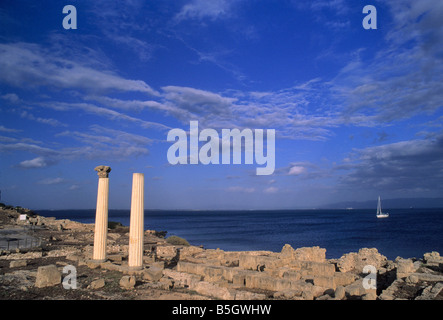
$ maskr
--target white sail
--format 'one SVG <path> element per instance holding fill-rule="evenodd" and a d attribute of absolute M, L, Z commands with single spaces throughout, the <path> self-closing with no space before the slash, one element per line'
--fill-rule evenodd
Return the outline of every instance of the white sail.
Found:
<path fill-rule="evenodd" d="M 379 195 L 378 199 L 377 212 L 376 214 L 377 218 L 384 218 L 389 217 L 389 214 L 387 213 L 383 213 L 382 211 L 381 204 L 381 200 Z"/>

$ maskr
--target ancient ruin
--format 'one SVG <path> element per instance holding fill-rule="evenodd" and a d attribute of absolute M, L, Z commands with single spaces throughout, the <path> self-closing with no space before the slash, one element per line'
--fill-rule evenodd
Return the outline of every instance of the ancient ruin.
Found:
<path fill-rule="evenodd" d="M 128 264 L 129 268 L 136 270 L 138 269 L 142 269 L 143 257 L 144 224 L 144 175 L 141 173 L 134 173 L 133 176 L 132 197 L 131 202 L 130 223 L 129 246 L 129 253 Z"/>
<path fill-rule="evenodd" d="M 99 166 L 95 168 L 99 177 L 98 186 L 97 196 L 96 215 L 95 225 L 94 244 L 94 249 L 93 260 L 98 262 L 102 262 L 106 260 L 107 231 L 108 225 L 108 213 L 109 191 L 109 180 L 108 176 L 111 168 L 107 166 Z"/>

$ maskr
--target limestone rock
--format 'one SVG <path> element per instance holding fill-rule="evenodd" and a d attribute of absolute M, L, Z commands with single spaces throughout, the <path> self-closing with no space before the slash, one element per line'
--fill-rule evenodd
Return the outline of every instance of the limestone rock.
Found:
<path fill-rule="evenodd" d="M 312 247 L 304 247 L 296 249 L 294 253 L 294 259 L 304 261 L 321 262 L 325 262 L 326 260 L 326 249 L 318 247 L 319 246 L 316 246 Z"/>
<path fill-rule="evenodd" d="M 343 286 L 340 286 L 336 288 L 334 297 L 336 301 L 337 300 L 340 300 L 344 298 L 345 298 L 345 290 Z"/>
<path fill-rule="evenodd" d="M 10 266 L 9 266 L 10 268 L 21 267 L 26 267 L 27 265 L 27 261 L 25 260 L 12 260 L 14 261 L 10 261 Z"/>
<path fill-rule="evenodd" d="M 172 279 L 174 282 L 174 287 L 177 288 L 189 288 L 194 287 L 196 283 L 200 282 L 202 277 L 200 275 L 196 275 L 183 272 L 179 272 L 171 269 L 164 269 L 163 271 L 163 275 L 167 277 Z"/>
<path fill-rule="evenodd" d="M 90 283 L 89 288 L 95 290 L 93 289 L 98 289 L 104 287 L 105 285 L 105 280 L 103 278 L 95 280 Z"/>
<path fill-rule="evenodd" d="M 127 275 L 122 277 L 119 283 L 121 288 L 128 290 L 135 288 L 136 280 L 135 276 L 129 276 Z"/>
<path fill-rule="evenodd" d="M 295 252 L 291 245 L 287 244 L 285 244 L 282 249 L 280 255 L 281 258 L 286 259 L 286 258 L 293 259 Z"/>
<path fill-rule="evenodd" d="M 180 249 L 180 257 L 181 259 L 185 259 L 186 258 L 202 252 L 204 251 L 204 249 L 199 247 L 193 246 L 186 246 Z"/>
<path fill-rule="evenodd" d="M 411 259 L 398 259 L 397 262 L 397 278 L 404 278 L 415 271 L 414 265 Z"/>
<path fill-rule="evenodd" d="M 195 291 L 202 295 L 209 296 L 219 299 L 224 300 L 234 300 L 235 296 L 235 293 L 230 292 L 227 288 L 223 287 L 220 286 L 215 283 L 212 283 L 204 281 L 200 281 L 190 288 L 190 289 Z"/>
<path fill-rule="evenodd" d="M 419 280 L 417 276 L 412 274 L 410 275 L 406 278 L 406 282 L 411 284 L 415 284 L 419 282 Z"/>
<path fill-rule="evenodd" d="M 61 283 L 61 274 L 60 272 L 55 265 L 48 265 L 46 266 L 42 266 L 38 268 L 37 273 L 36 279 L 35 286 L 39 288 L 50 286 L 53 286 Z"/>
<path fill-rule="evenodd" d="M 378 269 L 382 266 L 386 264 L 387 260 L 385 256 L 381 255 L 376 248 L 361 248 L 358 253 L 352 252 L 344 255 L 338 260 L 337 265 L 340 271 L 343 272 L 355 271 L 361 273 L 366 265 L 371 265 Z"/>
<path fill-rule="evenodd" d="M 266 295 L 264 294 L 256 293 L 247 291 L 243 291 L 240 290 L 236 291 L 235 292 L 235 300 L 264 300 L 266 299 Z"/>
<path fill-rule="evenodd" d="M 426 264 L 430 266 L 435 266 L 439 267 L 442 272 L 443 270 L 443 259 L 438 252 L 433 251 L 433 252 L 424 254 L 423 259 Z"/>
<path fill-rule="evenodd" d="M 177 248 L 174 246 L 157 246 L 156 249 L 156 254 L 158 258 L 168 259 L 172 259 L 177 256 Z"/>
<path fill-rule="evenodd" d="M 434 300 L 440 293 L 443 289 L 443 282 L 439 282 L 437 283 L 429 286 L 424 289 L 421 295 L 415 298 L 415 300 Z"/>
<path fill-rule="evenodd" d="M 143 279 L 146 280 L 153 281 L 157 281 L 161 279 L 163 275 L 164 266 L 163 268 L 158 265 L 152 265 L 147 269 L 143 270 Z"/>

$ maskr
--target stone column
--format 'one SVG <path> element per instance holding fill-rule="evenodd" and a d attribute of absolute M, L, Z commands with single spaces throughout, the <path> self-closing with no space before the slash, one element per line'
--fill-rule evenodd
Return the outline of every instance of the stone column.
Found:
<path fill-rule="evenodd" d="M 144 174 L 140 173 L 134 173 L 133 176 L 132 196 L 131 203 L 130 224 L 129 245 L 128 267 L 133 270 L 142 269 L 144 230 Z"/>
<path fill-rule="evenodd" d="M 107 240 L 108 218 L 108 210 L 109 188 L 109 180 L 108 175 L 111 170 L 111 168 L 107 166 L 99 166 L 95 168 L 99 177 L 97 197 L 96 214 L 95 227 L 94 240 L 93 261 L 100 262 L 104 262 L 106 259 L 106 246 Z"/>

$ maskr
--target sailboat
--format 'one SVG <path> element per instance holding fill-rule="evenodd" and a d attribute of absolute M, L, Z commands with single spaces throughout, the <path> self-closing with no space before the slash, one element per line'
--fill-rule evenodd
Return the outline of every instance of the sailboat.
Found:
<path fill-rule="evenodd" d="M 381 207 L 381 200 L 379 195 L 378 199 L 377 214 L 376 213 L 377 218 L 385 218 L 389 217 L 389 213 L 383 213 Z"/>

